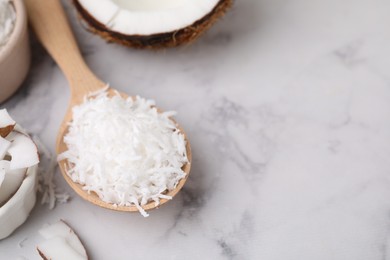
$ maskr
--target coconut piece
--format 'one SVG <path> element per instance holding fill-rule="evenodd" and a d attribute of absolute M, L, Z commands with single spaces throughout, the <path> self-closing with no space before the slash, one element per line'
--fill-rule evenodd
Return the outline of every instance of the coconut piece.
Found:
<path fill-rule="evenodd" d="M 50 259 L 57 260 L 70 260 L 68 259 L 77 260 L 83 260 L 87 259 L 86 257 L 79 255 L 68 243 L 67 245 L 67 240 L 61 237 L 55 237 L 41 244 L 37 249 L 38 252 L 41 257 L 46 260 Z"/>
<path fill-rule="evenodd" d="M 11 144 L 11 142 L 7 140 L 2 137 L 0 137 L 0 160 L 4 159 L 4 157 L 7 153 L 7 151 Z"/>
<path fill-rule="evenodd" d="M 26 168 L 20 169 L 10 170 L 10 162 L 5 160 L 1 160 L 3 161 L 0 161 L 0 172 L 4 172 L 4 178 L 1 184 L 0 185 L 0 206 L 4 205 L 17 191 L 21 185 L 26 175 L 27 170 Z"/>
<path fill-rule="evenodd" d="M 1 137 L 5 137 L 10 133 L 12 132 L 15 126 L 16 122 L 11 118 L 6 109 L 0 109 L 0 135 Z"/>
<path fill-rule="evenodd" d="M 17 131 L 13 131 L 12 133 L 8 135 L 6 139 L 11 142 L 11 146 L 8 149 L 7 153 L 11 156 L 10 169 L 12 170 L 17 169 L 26 168 L 30 167 L 39 163 L 39 159 L 37 147 L 30 137 L 22 133 Z"/>
<path fill-rule="evenodd" d="M 78 237 L 72 229 L 62 220 L 44 228 L 38 231 L 45 240 L 44 242 L 38 245 L 37 250 L 40 255 L 43 259 L 67 260 L 70 259 L 79 260 L 83 260 L 88 259 L 87 253 L 83 245 Z"/>
<path fill-rule="evenodd" d="M 81 18 L 86 21 L 91 31 L 110 41 L 137 48 L 142 48 L 155 49 L 169 47 L 173 47 L 192 42 L 215 23 L 221 17 L 222 17 L 232 4 L 233 0 L 167 0 L 163 1 L 147 0 L 140 1 L 136 0 L 102 0 L 98 1 L 92 0 L 72 0 L 79 13 Z"/>
<path fill-rule="evenodd" d="M 5 176 L 5 170 L 0 168 L 0 188 L 4 180 Z"/>

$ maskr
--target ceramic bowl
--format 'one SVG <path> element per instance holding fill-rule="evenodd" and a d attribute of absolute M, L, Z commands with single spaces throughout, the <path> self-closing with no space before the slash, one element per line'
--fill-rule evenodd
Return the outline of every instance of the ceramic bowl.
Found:
<path fill-rule="evenodd" d="M 24 80 L 28 72 L 30 64 L 30 49 L 28 36 L 27 17 L 26 11 L 24 5 L 23 0 L 13 0 L 12 2 L 14 6 L 16 14 L 15 26 L 5 46 L 0 48 L 0 104 L 7 99 L 17 90 Z"/>
<path fill-rule="evenodd" d="M 26 176 L 21 185 L 14 195 L 2 206 L 0 208 L 0 240 L 6 238 L 11 234 L 21 225 L 25 222 L 34 206 L 36 201 L 36 195 L 38 179 L 38 167 L 37 165 L 29 167 L 27 171 Z M 26 133 L 18 124 L 15 128 L 16 130 L 26 134 Z"/>

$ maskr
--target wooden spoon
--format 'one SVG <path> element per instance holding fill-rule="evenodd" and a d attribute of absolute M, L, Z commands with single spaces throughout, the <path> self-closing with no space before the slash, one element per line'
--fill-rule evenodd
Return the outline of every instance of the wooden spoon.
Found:
<path fill-rule="evenodd" d="M 56 151 L 58 155 L 67 150 L 67 145 L 63 142 L 63 138 L 68 129 L 68 124 L 72 119 L 72 107 L 81 104 L 85 96 L 89 94 L 106 88 L 107 84 L 98 79 L 90 70 L 84 61 L 82 57 L 61 5 L 60 0 L 25 0 L 27 8 L 30 24 L 33 28 L 38 38 L 46 49 L 62 70 L 68 80 L 71 92 L 71 97 L 68 109 L 58 133 Z M 101 207 L 119 211 L 139 211 L 135 206 L 117 206 L 103 201 L 93 192 L 89 193 L 83 189 L 83 186 L 72 181 L 70 177 L 67 175 L 65 166 L 68 162 L 64 160 L 58 163 L 63 176 L 67 182 L 74 190 L 79 195 L 86 200 Z M 175 196 L 185 183 L 189 175 L 191 163 L 191 153 L 190 144 L 182 128 L 178 124 L 177 126 L 184 135 L 187 143 L 186 148 L 189 162 L 183 166 L 183 171 L 187 173 L 186 177 L 180 181 L 175 189 L 167 193 L 168 196 Z M 155 202 L 150 202 L 142 207 L 146 210 L 155 208 Z M 109 95 L 115 95 L 116 89 L 108 88 Z M 166 203 L 167 199 L 161 199 L 160 205 Z M 129 97 L 125 93 L 119 93 L 124 97 Z"/>

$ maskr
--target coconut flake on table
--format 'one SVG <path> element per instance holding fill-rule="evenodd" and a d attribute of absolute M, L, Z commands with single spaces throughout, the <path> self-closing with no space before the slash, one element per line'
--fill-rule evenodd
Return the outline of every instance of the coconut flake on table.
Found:
<path fill-rule="evenodd" d="M 68 150 L 59 155 L 58 160 L 67 160 L 67 173 L 74 182 L 82 184 L 84 190 L 96 193 L 102 201 L 121 206 L 136 206 L 144 217 L 148 215 L 141 206 L 153 201 L 158 205 L 161 199 L 171 199 L 166 193 L 175 189 L 179 181 L 187 175 L 181 168 L 188 162 L 186 151 L 186 142 L 184 136 L 170 117 L 174 115 L 174 112 L 167 112 L 159 113 L 154 106 L 154 101 L 141 98 L 137 96 L 134 100 L 130 97 L 125 99 L 117 95 L 110 97 L 104 91 L 93 98 L 86 98 L 82 104 L 73 108 L 73 119 L 69 126 L 68 133 L 64 136 L 64 141 L 67 146 Z"/>
<path fill-rule="evenodd" d="M 41 156 L 41 162 L 39 166 L 38 187 L 38 192 L 42 194 L 41 200 L 41 204 L 47 204 L 49 209 L 54 209 L 57 203 L 67 203 L 71 196 L 66 192 L 62 191 L 60 187 L 58 187 L 54 180 L 54 175 L 56 171 L 58 164 L 56 159 L 43 143 L 37 135 L 31 137 L 36 144 L 40 152 Z"/>
<path fill-rule="evenodd" d="M 15 24 L 16 16 L 14 8 L 12 4 L 12 1 L 8 0 L 0 0 L 0 47 L 4 46 L 7 42 L 14 28 Z"/>

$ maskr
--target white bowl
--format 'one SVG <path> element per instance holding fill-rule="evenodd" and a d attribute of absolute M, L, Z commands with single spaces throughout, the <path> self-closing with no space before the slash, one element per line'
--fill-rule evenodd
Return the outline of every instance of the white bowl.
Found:
<path fill-rule="evenodd" d="M 31 166 L 27 171 L 27 175 L 20 187 L 10 200 L 0 208 L 0 239 L 6 238 L 17 228 L 26 221 L 31 211 L 35 204 L 36 200 L 37 174 L 37 166 Z"/>
<path fill-rule="evenodd" d="M 0 240 L 5 238 L 9 236 L 15 230 L 21 225 L 25 222 L 34 206 L 36 201 L 36 195 L 38 179 L 38 165 L 30 167 L 27 170 L 26 176 L 21 185 L 17 191 L 4 205 L 0 207 Z M 16 125 L 15 130 L 27 134 L 19 125 Z"/>
<path fill-rule="evenodd" d="M 12 0 L 16 14 L 15 26 L 5 46 L 3 46 L 0 50 L 0 103 L 7 99 L 17 90 L 24 80 L 28 72 L 30 64 L 30 50 L 27 25 L 27 16 L 23 1 L 24 0 Z"/>

